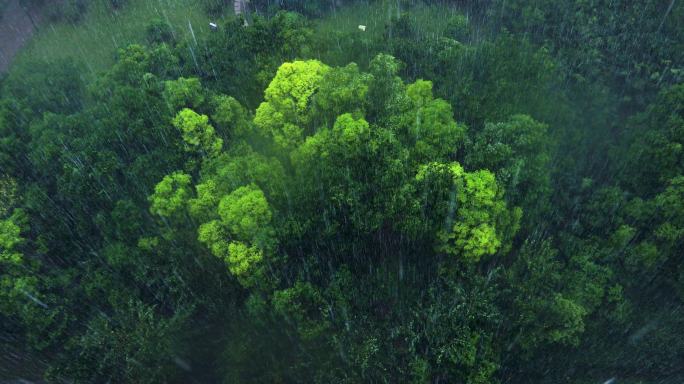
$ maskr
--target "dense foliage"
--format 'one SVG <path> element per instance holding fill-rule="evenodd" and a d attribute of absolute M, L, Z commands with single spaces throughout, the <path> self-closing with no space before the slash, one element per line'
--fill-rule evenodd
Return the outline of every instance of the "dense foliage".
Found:
<path fill-rule="evenodd" d="M 24 359 L 45 362 L 38 373 L 53 382 L 398 383 L 587 383 L 616 378 L 631 382 L 682 382 L 684 362 L 684 86 L 682 82 L 684 4 L 646 1 L 639 9 L 614 1 L 536 1 L 440 2 L 429 9 L 459 10 L 438 32 L 426 33 L 410 12 L 422 2 L 397 2 L 407 14 L 390 13 L 384 30 L 372 35 L 359 30 L 322 34 L 308 17 L 322 17 L 354 2 L 255 1 L 249 27 L 240 19 L 228 19 L 204 39 L 179 40 L 162 20 L 149 20 L 147 46 L 133 45 L 120 51 L 115 65 L 92 82 L 80 74 L 85 70 L 78 61 L 36 62 L 14 67 L 0 85 L 0 337 Z M 209 12 L 222 13 L 225 1 L 199 1 Z"/>

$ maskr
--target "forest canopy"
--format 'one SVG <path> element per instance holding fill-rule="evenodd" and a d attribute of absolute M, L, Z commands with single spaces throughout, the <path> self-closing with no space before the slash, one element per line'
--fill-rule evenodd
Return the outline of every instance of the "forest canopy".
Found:
<path fill-rule="evenodd" d="M 684 380 L 684 200 L 684 3 L 644 1 L 637 8 L 624 1 L 279 1 L 252 1 L 244 15 L 232 16 L 232 1 L 190 1 L 220 23 L 209 32 L 185 39 L 167 19 L 146 20 L 145 39 L 117 51 L 115 65 L 93 76 L 84 58 L 18 60 L 0 80 L 0 348 L 0 378 L 85 383 L 221 382 L 226 383 L 677 383 Z M 91 11 L 85 3 L 68 1 L 50 6 L 62 16 L 46 23 L 87 23 Z M 341 19 L 365 10 L 374 21 L 364 29 L 342 27 Z M 137 2 L 112 1 L 107 10 L 119 14 Z M 435 18 L 431 27 L 422 22 L 425 15 Z"/>

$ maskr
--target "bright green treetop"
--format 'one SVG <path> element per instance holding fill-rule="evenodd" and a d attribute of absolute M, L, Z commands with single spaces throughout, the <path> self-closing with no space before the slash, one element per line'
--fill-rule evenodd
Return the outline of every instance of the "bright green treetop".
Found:
<path fill-rule="evenodd" d="M 197 152 L 211 156 L 215 156 L 219 154 L 223 145 L 223 139 L 216 137 L 214 128 L 209 124 L 207 116 L 198 114 L 191 109 L 185 108 L 178 113 L 173 121 L 173 125 L 182 132 L 182 136 L 188 152 Z"/>
<path fill-rule="evenodd" d="M 265 92 L 265 100 L 257 110 L 254 122 L 264 136 L 272 138 L 277 145 L 283 148 L 291 148 L 302 141 L 311 119 L 309 112 L 309 106 L 311 97 L 320 86 L 321 82 L 329 67 L 316 60 L 308 60 L 282 64 Z"/>
<path fill-rule="evenodd" d="M 252 241 L 262 237 L 264 229 L 268 227 L 271 223 L 272 215 L 269 205 L 262 191 L 253 185 L 238 188 L 222 198 L 218 207 L 218 212 L 220 217 L 231 233 L 237 239 L 245 241 Z"/>
<path fill-rule="evenodd" d="M 497 185 L 494 175 L 486 170 L 471 172 L 465 172 L 459 163 L 444 164 L 438 163 L 431 163 L 421 167 L 416 177 L 416 181 L 421 182 L 430 179 L 449 178 L 451 182 L 451 188 L 450 198 L 446 214 L 446 229 L 439 230 L 437 234 L 438 241 L 437 246 L 438 251 L 457 256 L 468 261 L 477 261 L 484 256 L 493 255 L 502 248 L 517 229 L 520 212 L 516 210 L 509 211 L 503 198 L 503 193 Z"/>
<path fill-rule="evenodd" d="M 407 86 L 406 94 L 413 102 L 415 110 L 415 115 L 411 114 L 412 118 L 408 130 L 409 135 L 407 139 L 415 146 L 412 150 L 414 159 L 418 162 L 427 162 L 439 159 L 448 159 L 453 157 L 465 139 L 467 127 L 454 121 L 452 108 L 447 102 L 441 99 L 434 99 L 432 93 L 432 82 L 419 80 Z"/>
<path fill-rule="evenodd" d="M 268 203 L 262 191 L 254 185 L 247 185 L 239 188 L 224 196 L 218 204 L 217 210 L 219 218 L 200 225 L 198 232 L 198 240 L 207 245 L 215 256 L 224 260 L 227 264 L 230 271 L 243 285 L 248 286 L 255 284 L 265 251 L 269 252 L 276 246 L 271 225 L 272 213 Z M 208 205 L 206 197 L 203 202 Z"/>
<path fill-rule="evenodd" d="M 164 217 L 169 217 L 184 210 L 188 200 L 192 196 L 191 185 L 191 176 L 179 171 L 163 177 L 165 178 L 155 186 L 154 192 L 149 199 L 151 204 L 150 211 L 154 214 Z"/>

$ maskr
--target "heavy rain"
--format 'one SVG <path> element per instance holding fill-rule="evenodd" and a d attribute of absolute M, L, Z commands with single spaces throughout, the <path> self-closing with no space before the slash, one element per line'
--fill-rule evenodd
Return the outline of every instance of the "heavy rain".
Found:
<path fill-rule="evenodd" d="M 0 0 L 0 384 L 87 383 L 163 383 L 684 384 L 684 1 L 669 0 Z"/>

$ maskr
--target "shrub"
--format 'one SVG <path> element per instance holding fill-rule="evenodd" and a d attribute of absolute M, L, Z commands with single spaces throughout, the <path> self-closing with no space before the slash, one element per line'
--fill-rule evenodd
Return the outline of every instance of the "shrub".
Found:
<path fill-rule="evenodd" d="M 109 0 L 110 4 L 113 9 L 120 9 L 124 7 L 128 2 L 128 0 Z"/>
<path fill-rule="evenodd" d="M 173 32 L 169 24 L 160 19 L 156 18 L 149 23 L 146 28 L 146 35 L 147 41 L 151 44 L 172 43 L 174 40 Z"/>
<path fill-rule="evenodd" d="M 468 18 L 463 15 L 457 15 L 450 18 L 447 25 L 445 32 L 447 36 L 452 38 L 458 41 L 463 42 L 467 41 L 470 31 Z"/>

